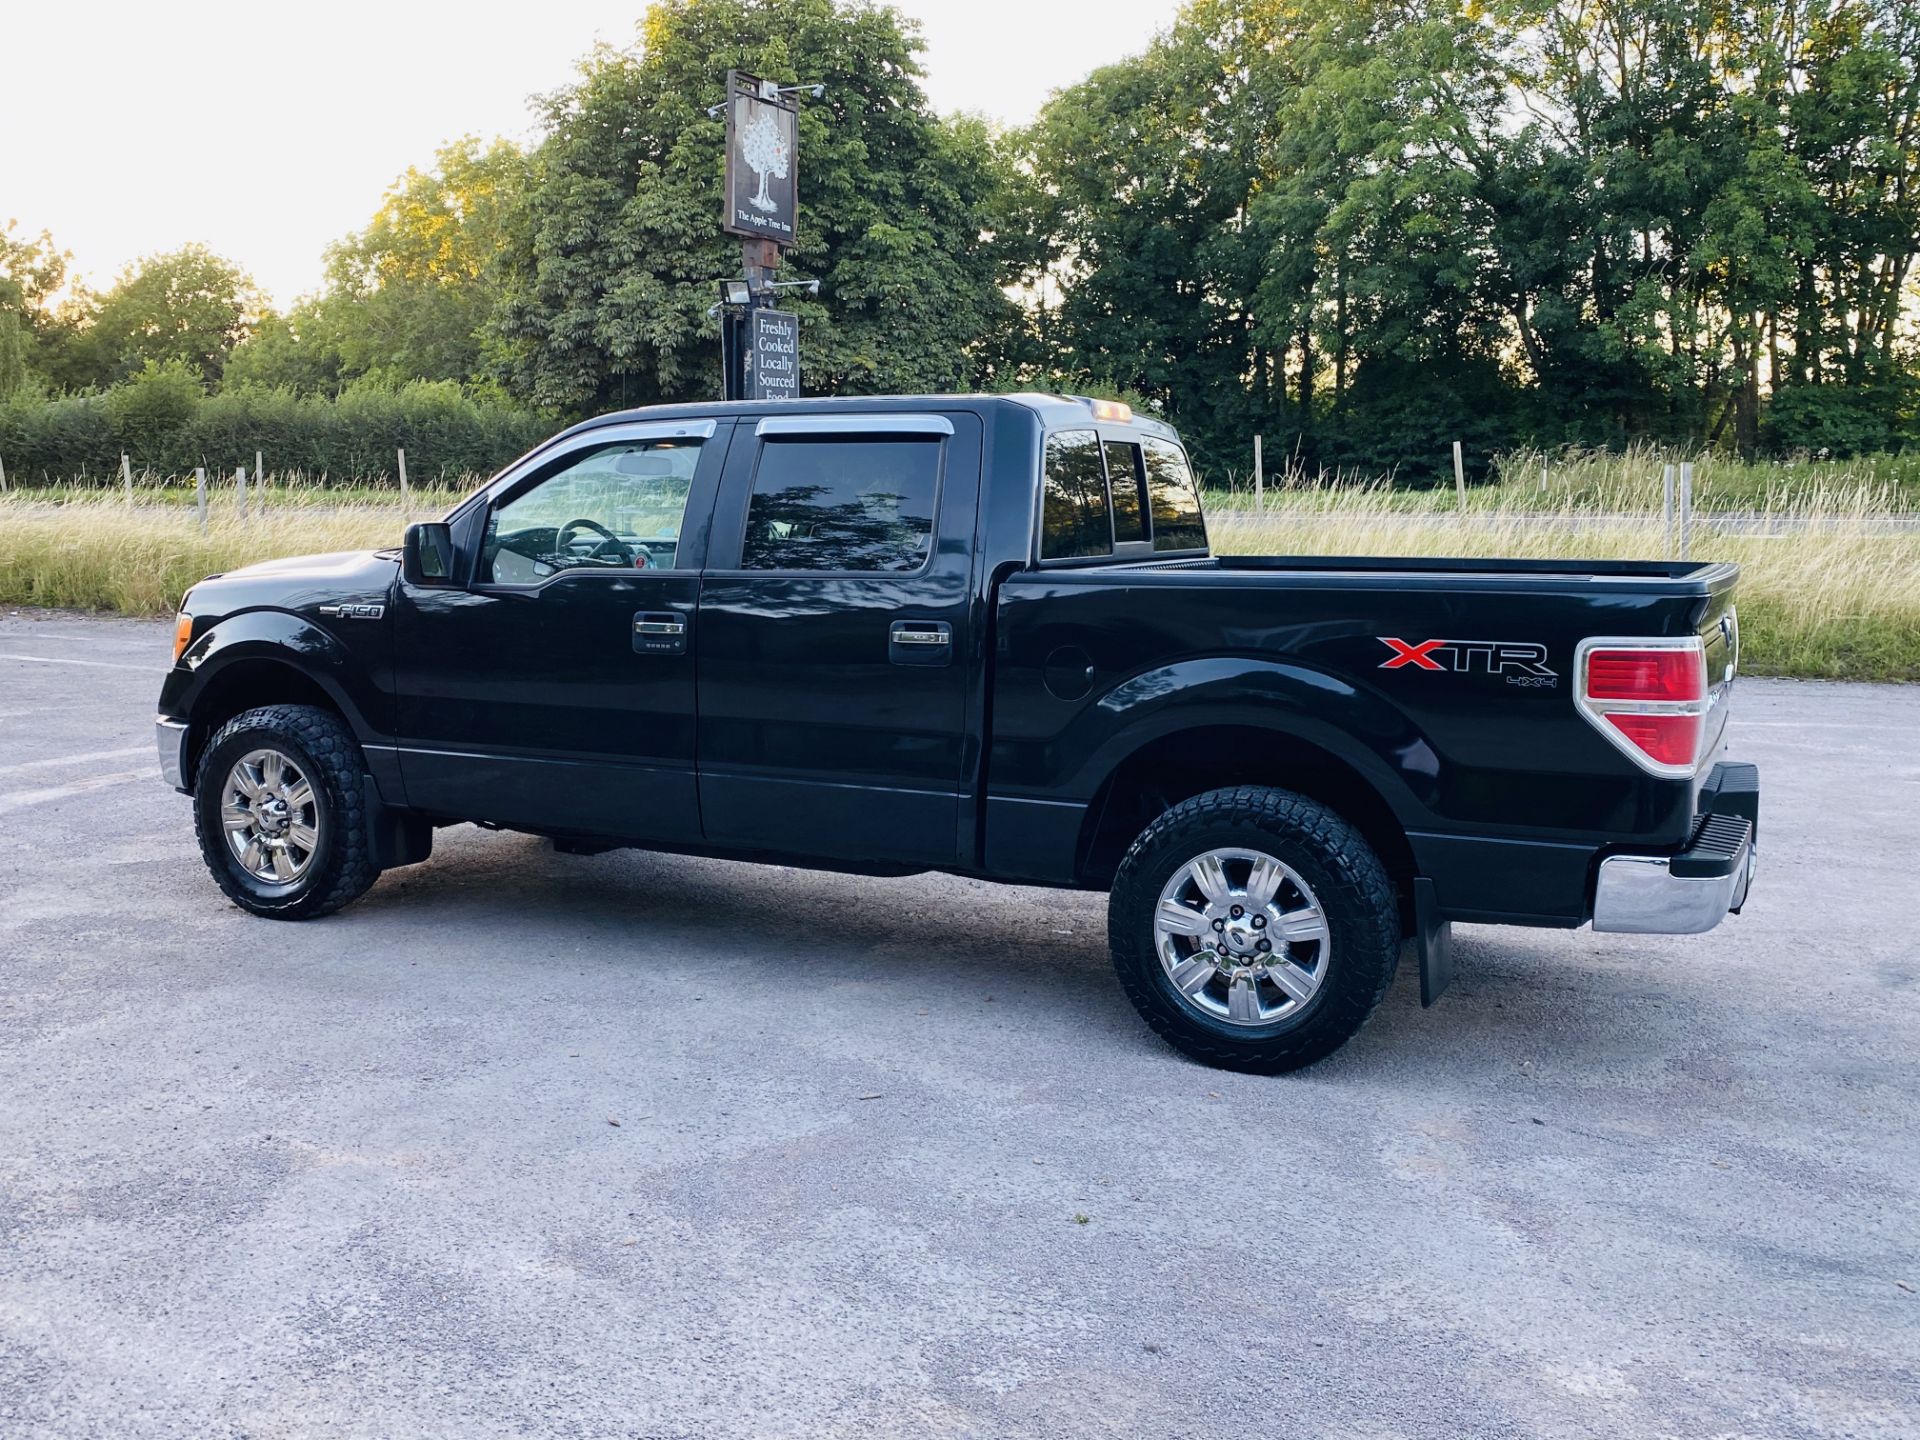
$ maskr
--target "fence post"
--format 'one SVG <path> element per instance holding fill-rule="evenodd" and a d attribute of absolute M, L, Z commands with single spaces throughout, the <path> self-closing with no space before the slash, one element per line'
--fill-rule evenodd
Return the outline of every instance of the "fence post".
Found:
<path fill-rule="evenodd" d="M 1691 462 L 1683 462 L 1679 469 L 1679 515 L 1678 519 L 1679 555 L 1682 560 L 1689 558 L 1694 467 Z"/>
<path fill-rule="evenodd" d="M 121 462 L 121 472 L 123 484 L 125 503 L 130 507 L 133 503 L 133 484 L 130 466 L 130 459 L 127 453 L 123 452 Z"/>
<path fill-rule="evenodd" d="M 264 505 L 264 468 L 263 451 L 256 450 L 256 463 L 253 474 L 256 490 L 261 491 L 260 499 Z"/>
<path fill-rule="evenodd" d="M 1548 463 L 1544 454 L 1541 459 L 1541 472 L 1540 489 L 1543 494 L 1548 490 L 1549 479 L 1548 472 Z"/>
<path fill-rule="evenodd" d="M 207 532 L 207 507 L 205 471 L 204 467 L 195 467 L 196 504 L 199 526 L 203 537 Z"/>
<path fill-rule="evenodd" d="M 1256 434 L 1253 438 L 1254 473 L 1256 508 L 1264 509 L 1264 478 L 1262 444 L 1262 435 Z"/>
<path fill-rule="evenodd" d="M 245 520 L 247 515 L 247 475 L 245 466 L 236 467 L 235 478 L 238 507 L 238 515 L 241 520 Z"/>
<path fill-rule="evenodd" d="M 0 461 L 0 493 L 6 493 L 8 487 L 5 469 L 3 461 Z"/>
<path fill-rule="evenodd" d="M 398 464 L 398 477 L 403 507 L 410 505 L 410 496 L 404 447 L 397 450 Z"/>
<path fill-rule="evenodd" d="M 1466 508 L 1466 490 L 1463 459 L 1462 443 L 1456 439 L 1452 444 L 1452 455 L 1457 497 L 1460 508 Z"/>
<path fill-rule="evenodd" d="M 1663 540 L 1671 556 L 1676 548 L 1674 532 L 1675 510 L 1675 466 L 1667 463 L 1663 468 L 1662 480 L 1663 490 Z"/>

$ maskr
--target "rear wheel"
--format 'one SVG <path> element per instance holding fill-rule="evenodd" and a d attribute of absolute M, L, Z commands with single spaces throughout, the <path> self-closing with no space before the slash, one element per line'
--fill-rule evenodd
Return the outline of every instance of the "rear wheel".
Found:
<path fill-rule="evenodd" d="M 1392 982 L 1399 948 L 1398 906 L 1392 884 L 1378 858 L 1354 828 L 1325 806 L 1288 791 L 1238 786 L 1193 797 L 1165 812 L 1137 839 L 1120 865 L 1110 900 L 1109 925 L 1113 961 L 1126 994 L 1157 1033 L 1189 1056 L 1219 1067 L 1275 1074 L 1312 1064 L 1338 1048 L 1359 1029 Z"/>
<path fill-rule="evenodd" d="M 331 712 L 314 706 L 282 705 L 250 710 L 228 722 L 209 742 L 197 766 L 194 794 L 196 833 L 205 862 L 221 890 L 244 910 L 270 918 L 305 919 L 329 913 L 363 894 L 379 875 L 372 861 L 361 751 L 343 721 Z"/>

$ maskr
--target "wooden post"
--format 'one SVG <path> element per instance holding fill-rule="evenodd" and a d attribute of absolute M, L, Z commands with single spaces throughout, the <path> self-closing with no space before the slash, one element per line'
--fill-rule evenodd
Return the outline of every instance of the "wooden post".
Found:
<path fill-rule="evenodd" d="M 1679 554 L 1682 559 L 1689 558 L 1694 467 L 1691 462 L 1685 462 L 1680 465 L 1679 486 Z"/>
<path fill-rule="evenodd" d="M 400 448 L 397 452 L 398 464 L 398 477 L 403 507 L 407 506 L 410 502 L 409 486 L 404 448 Z"/>
<path fill-rule="evenodd" d="M 1256 434 L 1253 438 L 1254 478 L 1254 490 L 1257 507 L 1264 509 L 1264 478 L 1262 444 L 1262 435 Z"/>
<path fill-rule="evenodd" d="M 0 461 L 0 494 L 6 493 L 8 488 L 5 469 L 3 461 Z"/>
<path fill-rule="evenodd" d="M 1548 463 L 1546 458 L 1543 454 L 1541 461 L 1541 474 L 1540 489 L 1543 494 L 1547 491 L 1549 482 L 1548 471 Z"/>
<path fill-rule="evenodd" d="M 205 467 L 195 467 L 196 503 L 199 525 L 203 537 L 207 532 L 207 509 Z"/>
<path fill-rule="evenodd" d="M 243 520 L 247 517 L 247 473 L 244 466 L 236 467 L 235 478 L 239 518 Z"/>
<path fill-rule="evenodd" d="M 127 453 L 123 452 L 121 466 L 125 503 L 130 507 L 133 503 L 133 484 L 130 466 L 130 459 Z"/>
<path fill-rule="evenodd" d="M 253 474 L 256 490 L 264 492 L 264 468 L 263 452 L 256 450 L 256 463 Z M 264 503 L 264 493 L 259 497 Z"/>
<path fill-rule="evenodd" d="M 1674 465 L 1666 463 L 1663 467 L 1662 481 L 1663 491 L 1663 539 L 1671 557 L 1676 548 L 1674 533 L 1675 507 L 1675 482 L 1676 474 Z"/>
<path fill-rule="evenodd" d="M 1464 470 L 1462 443 L 1457 440 L 1452 443 L 1452 454 L 1457 496 L 1460 508 L 1464 509 L 1467 503 Z"/>

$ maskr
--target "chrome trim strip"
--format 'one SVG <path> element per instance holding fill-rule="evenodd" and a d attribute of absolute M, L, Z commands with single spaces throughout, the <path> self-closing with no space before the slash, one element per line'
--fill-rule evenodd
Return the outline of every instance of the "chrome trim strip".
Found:
<path fill-rule="evenodd" d="M 761 419 L 756 426 L 756 436 L 866 434 L 900 433 L 950 436 L 954 434 L 952 422 L 942 415 L 874 413 L 865 415 L 830 415 L 774 416 Z"/>
<path fill-rule="evenodd" d="M 156 746 L 162 778 L 176 790 L 186 790 L 185 769 L 185 753 L 189 731 L 188 723 L 163 716 L 156 716 L 155 725 Z"/>
<path fill-rule="evenodd" d="M 1600 863 L 1595 889 L 1592 926 L 1597 933 L 1695 934 L 1713 930 L 1732 909 L 1745 903 L 1758 860 L 1750 839 L 1728 875 L 1721 877 L 1674 877 L 1667 856 L 1612 855 Z"/>

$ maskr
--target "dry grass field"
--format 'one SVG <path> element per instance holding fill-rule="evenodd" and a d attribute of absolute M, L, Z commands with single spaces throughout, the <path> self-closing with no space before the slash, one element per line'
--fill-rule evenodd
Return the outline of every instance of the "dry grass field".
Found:
<path fill-rule="evenodd" d="M 1763 466 L 1703 461 L 1694 492 L 1701 511 L 1688 551 L 1695 558 L 1734 560 L 1743 566 L 1740 606 L 1747 670 L 1756 674 L 1875 680 L 1920 680 L 1920 494 L 1905 466 L 1884 461 Z M 133 615 L 166 615 L 190 585 L 208 573 L 285 555 L 397 545 L 407 522 L 445 513 L 460 491 L 415 491 L 406 505 L 395 492 L 270 484 L 252 491 L 244 518 L 229 487 L 212 496 L 204 534 L 196 518 L 191 487 L 140 488 L 132 505 L 116 490 L 59 488 L 0 495 L 0 603 L 108 610 Z M 1378 484 L 1275 484 L 1260 508 L 1244 490 L 1209 496 L 1209 528 L 1218 554 L 1390 554 L 1643 559 L 1673 554 L 1673 538 L 1662 523 L 1658 456 L 1547 456 L 1544 489 L 1539 455 L 1507 456 L 1494 483 L 1473 488 L 1463 512 L 1450 488 L 1411 492 Z"/>

